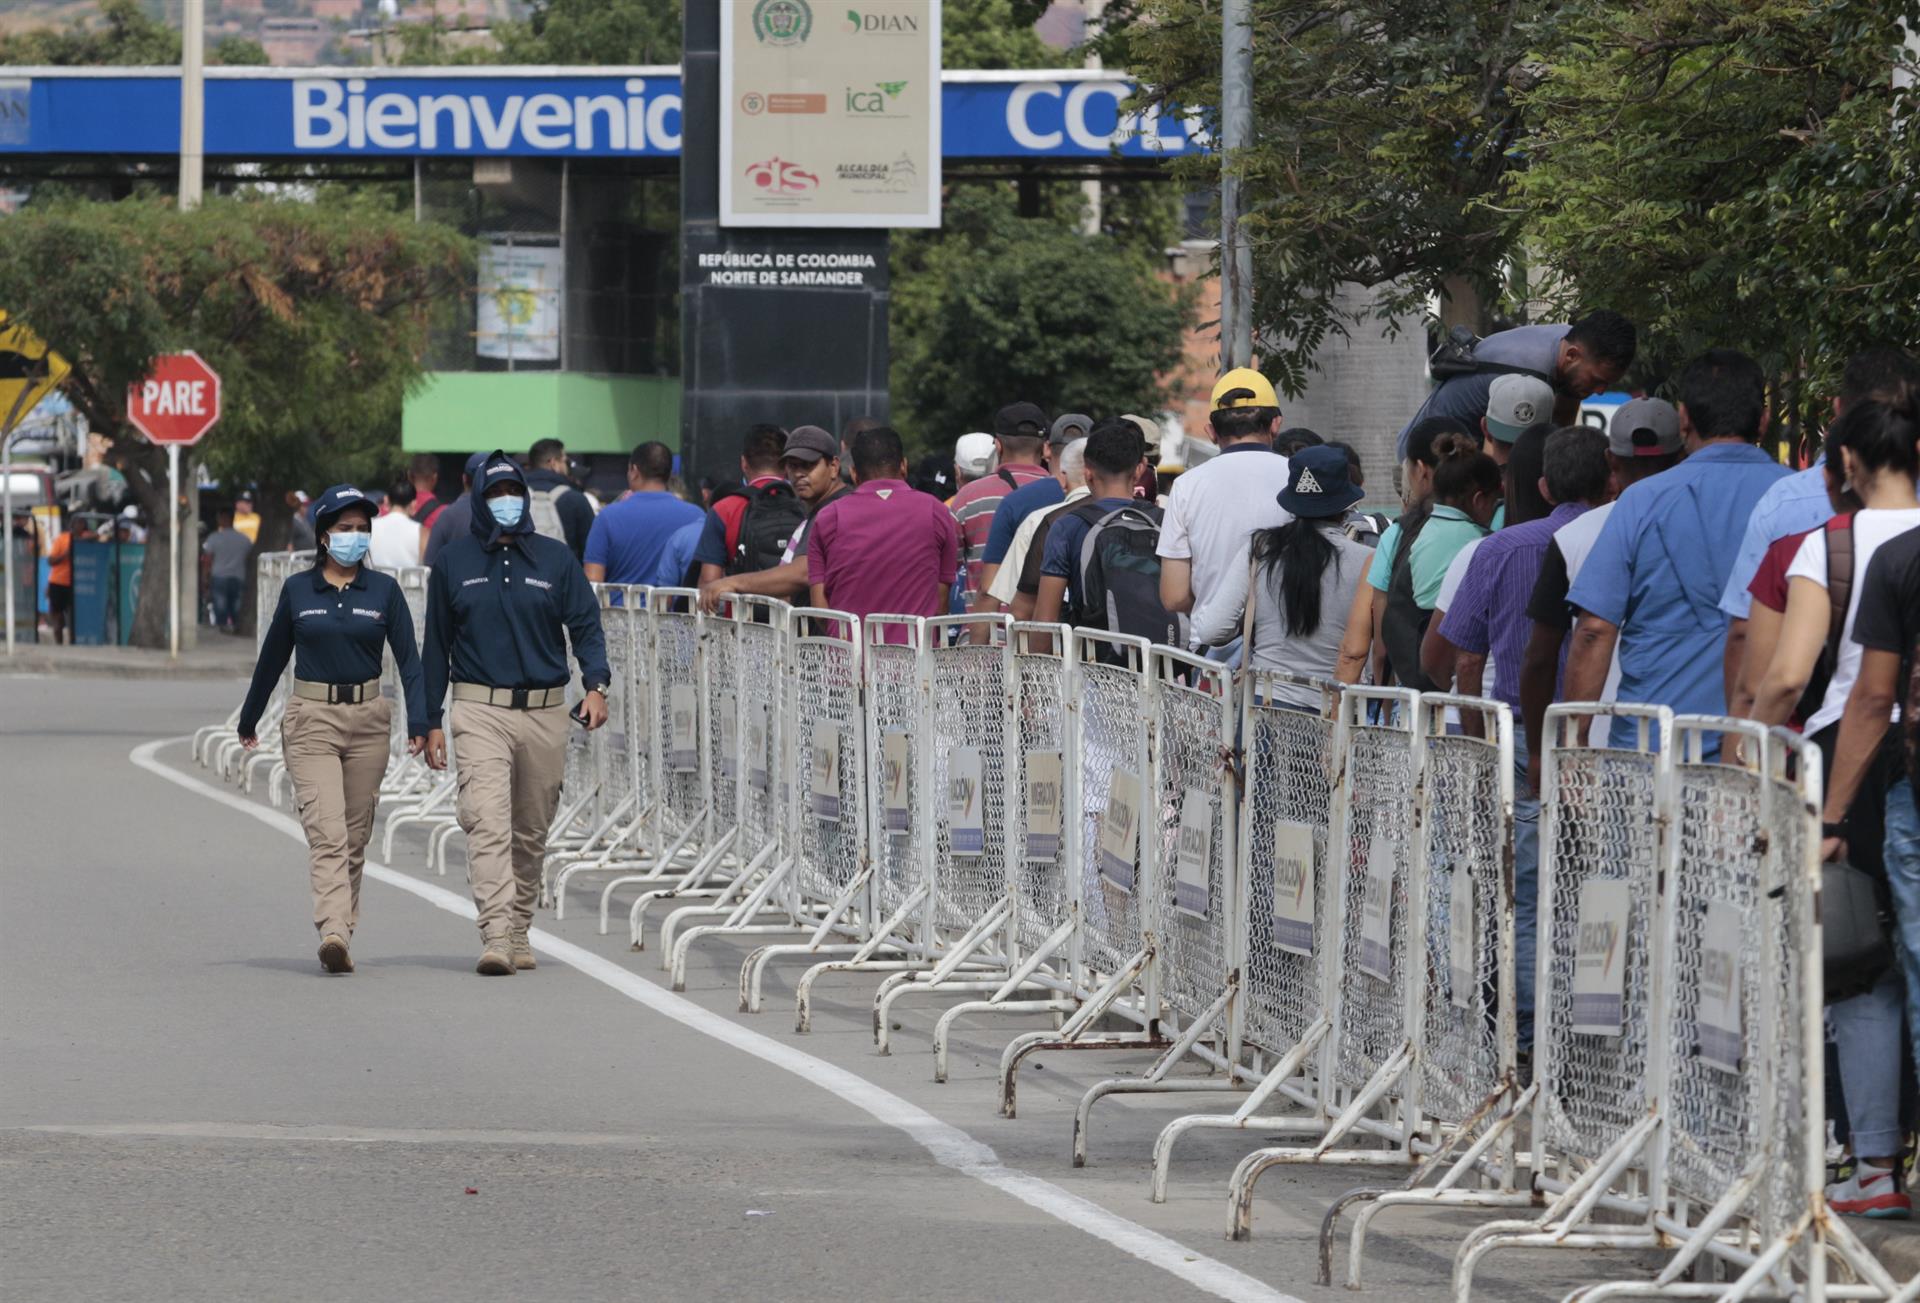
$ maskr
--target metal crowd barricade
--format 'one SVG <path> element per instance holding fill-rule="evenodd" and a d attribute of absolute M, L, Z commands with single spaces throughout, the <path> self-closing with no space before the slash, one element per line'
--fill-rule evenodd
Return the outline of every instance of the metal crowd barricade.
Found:
<path fill-rule="evenodd" d="M 593 735 L 598 773 L 587 790 L 563 790 L 563 805 L 555 817 L 544 873 L 557 918 L 564 918 L 565 883 L 577 873 L 607 871 L 623 873 L 648 866 L 642 835 L 656 811 L 659 757 L 651 741 L 656 735 L 654 590 L 644 585 L 605 585 L 601 594 L 601 613 L 611 676 L 608 723 Z M 601 899 L 599 931 L 606 933 L 608 886 Z"/>
<path fill-rule="evenodd" d="M 1417 1128 L 1412 1147 L 1422 1160 L 1399 1190 L 1356 1190 L 1338 1200 L 1324 1219 L 1321 1237 L 1321 1284 L 1331 1284 L 1332 1239 L 1342 1210 L 1363 1203 L 1352 1230 L 1347 1286 L 1359 1289 L 1366 1231 L 1374 1215 L 1391 1206 L 1519 1208 L 1530 1205 L 1532 1192 L 1516 1183 L 1514 1129 L 1533 1096 L 1518 1084 L 1513 890 L 1514 756 L 1511 712 L 1503 704 L 1438 693 L 1422 695 L 1418 715 L 1421 754 L 1417 830 L 1424 846 L 1424 870 L 1409 884 L 1418 895 L 1412 950 L 1416 967 L 1412 1019 L 1415 1062 L 1407 1106 Z M 1448 732 L 1449 710 L 1475 728 L 1465 732 Z"/>
<path fill-rule="evenodd" d="M 1063 624 L 1015 623 L 1009 630 L 1012 718 L 1007 780 L 1010 806 L 1004 897 L 1011 908 L 1013 967 L 1004 980 L 981 984 L 987 998 L 958 1004 L 943 1012 L 934 1030 L 935 1081 L 947 1080 L 947 1048 L 958 1019 L 982 1013 L 1070 1014 L 1086 984 L 1079 960 L 1081 820 L 1072 813 L 1082 809 L 1070 706 L 1075 692 L 1070 656 L 1071 630 Z M 884 1008 L 877 1013 L 876 1035 L 884 1053 L 890 1024 Z"/>
<path fill-rule="evenodd" d="M 934 863 L 940 784 L 932 717 L 930 622 L 921 617 L 872 615 L 862 622 L 865 719 L 860 741 L 869 757 L 863 792 L 869 814 L 867 836 L 874 917 L 882 921 L 856 946 L 825 946 L 817 953 L 849 955 L 816 963 L 796 983 L 796 1029 L 803 1033 L 810 1029 L 812 987 L 823 975 L 839 972 L 882 972 L 898 976 L 931 968 L 936 947 Z M 757 987 L 750 992 L 750 1007 L 757 1007 Z"/>
<path fill-rule="evenodd" d="M 1179 1026 L 1179 1036 L 1143 1076 L 1102 1080 L 1085 1093 L 1075 1113 L 1073 1164 L 1085 1165 L 1092 1104 L 1112 1094 L 1168 1093 L 1230 1089 L 1240 1073 L 1245 890 L 1243 861 L 1236 853 L 1237 814 L 1232 766 L 1236 719 L 1234 681 L 1227 665 L 1156 645 L 1149 655 L 1153 738 L 1150 793 L 1143 822 L 1152 845 L 1153 876 L 1145 878 L 1149 920 L 1160 951 L 1161 997 L 1166 1011 Z M 1192 1053 L 1224 1072 L 1224 1076 L 1171 1079 L 1171 1069 Z M 1201 1039 L 1215 1038 L 1210 1050 Z"/>
<path fill-rule="evenodd" d="M 260 553 L 255 559 L 256 633 L 256 654 L 264 641 L 286 574 L 286 553 Z M 221 758 L 217 768 L 225 775 L 229 746 L 236 752 L 242 750 L 237 740 L 236 732 L 243 703 L 237 703 L 222 723 L 204 726 L 196 730 L 192 740 L 192 755 L 203 767 L 214 765 L 217 748 Z M 270 702 L 270 707 L 278 700 L 277 692 Z"/>
<path fill-rule="evenodd" d="M 404 704 L 404 692 L 390 654 L 386 656 L 384 694 L 390 683 L 395 707 L 393 762 L 383 783 L 382 795 L 392 800 L 409 797 L 433 784 L 435 776 L 422 757 L 406 755 L 407 738 Z M 426 566 L 402 567 L 394 576 L 407 607 L 416 648 L 424 650 L 427 592 L 431 571 Z"/>
<path fill-rule="evenodd" d="M 915 965 L 888 978 L 876 994 L 874 1025 L 877 1048 L 888 1053 L 892 1006 L 910 993 L 973 994 L 993 992 L 1010 974 L 1016 955 L 1010 925 L 1014 910 L 1009 881 L 1016 799 L 1012 786 L 1014 740 L 1011 621 L 997 615 L 939 617 L 927 621 L 930 703 L 928 711 L 931 860 L 929 868 L 933 922 L 930 943 L 939 955 L 932 966 Z"/>
<path fill-rule="evenodd" d="M 1071 635 L 1072 694 L 1069 698 L 1081 805 L 1078 857 L 1071 865 L 1083 913 L 1083 956 L 1097 987 L 1058 1031 L 1036 1031 L 1016 1037 L 1004 1049 L 999 1072 L 1001 1114 L 1015 1116 L 1017 1069 L 1023 1058 L 1041 1049 L 1165 1049 L 1169 1043 L 1161 1032 L 1157 920 L 1151 884 L 1155 881 L 1157 838 L 1141 836 L 1151 794 L 1148 740 L 1153 684 L 1147 673 L 1151 648 L 1145 639 L 1076 628 Z M 1141 1032 L 1098 1033 L 1097 1026 L 1110 1012 L 1141 1024 Z"/>
<path fill-rule="evenodd" d="M 1674 719 L 1665 707 L 1581 703 L 1552 706 L 1546 716 L 1539 898 L 1540 927 L 1531 1141 L 1536 1188 L 1554 1196 L 1536 1219 L 1484 1223 L 1465 1238 L 1454 1263 L 1454 1298 L 1468 1300 L 1474 1266 L 1497 1246 L 1641 1249 L 1659 1245 L 1653 1226 L 1663 1188 L 1661 1129 L 1665 1112 L 1667 984 L 1659 884 L 1676 866 L 1677 840 L 1671 835 Z M 1596 713 L 1629 723 L 1634 737 L 1629 747 L 1586 746 L 1586 718 Z M 1628 1212 L 1638 1224 L 1599 1225 L 1591 1215 L 1604 1204 L 1610 1213 Z"/>
<path fill-rule="evenodd" d="M 634 815 L 616 834 L 612 852 L 634 851 L 616 858 L 608 855 L 594 866 L 570 865 L 556 879 L 556 893 L 563 878 L 588 867 L 618 868 L 621 872 L 602 886 L 599 905 L 600 930 L 607 931 L 612 894 L 628 884 L 654 884 L 695 863 L 709 824 L 708 749 L 703 729 L 705 684 L 704 658 L 696 590 L 680 588 L 648 588 L 629 590 L 636 636 L 649 648 L 644 660 L 637 656 L 631 748 L 640 765 L 628 772 Z M 643 785 L 634 789 L 633 778 L 644 769 Z M 644 834 L 651 846 L 640 846 Z"/>
<path fill-rule="evenodd" d="M 669 953 L 672 931 L 694 917 L 727 917 L 774 866 L 783 842 L 782 812 L 777 806 L 775 786 L 784 673 L 788 604 L 756 595 L 721 598 L 711 619 L 729 622 L 736 675 L 725 683 L 709 674 L 710 719 L 716 742 L 717 774 L 730 794 L 726 803 L 716 803 L 716 819 L 729 822 L 732 874 L 725 854 L 708 858 L 706 875 L 692 874 L 678 884 L 641 895 L 630 910 L 629 927 L 634 949 L 644 949 L 644 915 L 654 903 L 668 899 L 681 904 L 662 931 L 662 953 Z"/>
<path fill-rule="evenodd" d="M 694 891 L 685 892 L 712 903 L 681 904 L 662 923 L 659 942 L 663 967 L 672 970 L 675 989 L 682 989 L 687 950 L 693 938 L 725 932 L 742 933 L 791 932 L 802 927 L 786 798 L 791 759 L 787 747 L 786 704 L 791 607 L 781 600 L 758 597 L 726 598 L 722 609 L 742 623 L 738 633 L 742 673 L 738 694 L 739 742 L 744 774 L 740 787 L 739 856 L 745 864 L 728 885 L 708 897 Z M 644 911 L 661 892 L 639 898 L 630 916 L 634 946 L 643 946 Z"/>
<path fill-rule="evenodd" d="M 1175 1119 L 1162 1130 L 1155 1142 L 1151 1198 L 1165 1201 L 1173 1146 L 1189 1130 L 1267 1127 L 1276 1120 L 1261 1113 L 1276 1098 L 1311 1111 L 1310 1118 L 1287 1117 L 1284 1124 L 1323 1129 L 1329 1116 L 1319 1083 L 1324 1046 L 1332 1030 L 1333 985 L 1338 955 L 1338 908 L 1328 850 L 1333 814 L 1333 784 L 1345 746 L 1341 722 L 1341 689 L 1336 684 L 1281 672 L 1250 671 L 1243 677 L 1239 715 L 1243 773 L 1238 844 L 1244 865 L 1242 973 L 1246 991 L 1242 1038 L 1262 1059 L 1272 1058 L 1248 1098 L 1232 1114 L 1196 1114 Z"/>
<path fill-rule="evenodd" d="M 1331 850 L 1339 953 L 1334 979 L 1333 1026 L 1321 1078 L 1332 1120 L 1321 1125 L 1319 1119 L 1264 1119 L 1258 1124 L 1307 1133 L 1313 1144 L 1262 1149 L 1241 1160 L 1230 1181 L 1230 1237 L 1247 1238 L 1254 1184 L 1272 1166 L 1283 1163 L 1402 1164 L 1411 1162 L 1417 1117 L 1414 1031 L 1420 976 L 1412 942 L 1422 934 L 1424 846 L 1415 831 L 1420 769 L 1418 694 L 1404 689 L 1353 687 L 1343 693 Z M 1365 1137 L 1376 1144 L 1366 1149 L 1341 1142 Z"/>
<path fill-rule="evenodd" d="M 786 719 L 792 780 L 787 800 L 794 833 L 799 904 L 815 921 L 806 942 L 763 946 L 750 955 L 741 968 L 741 1008 L 757 1012 L 764 969 L 776 958 L 858 954 L 876 933 L 872 864 L 867 861 L 866 718 L 862 705 L 862 620 L 848 612 L 800 607 L 791 614 Z"/>

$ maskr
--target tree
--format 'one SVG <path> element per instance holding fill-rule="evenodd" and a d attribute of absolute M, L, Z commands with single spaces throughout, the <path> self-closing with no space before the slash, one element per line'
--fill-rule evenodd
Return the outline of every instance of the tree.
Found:
<path fill-rule="evenodd" d="M 1525 146 L 1529 166 L 1512 177 L 1506 203 L 1527 213 L 1529 241 L 1548 276 L 1546 292 L 1559 299 L 1631 304 L 1661 363 L 1671 363 L 1717 343 L 1742 348 L 1779 379 L 1776 409 L 1813 426 L 1847 355 L 1867 345 L 1915 343 L 1920 268 L 1911 255 L 1920 236 L 1920 143 L 1911 120 L 1912 96 L 1893 83 L 1902 53 L 1901 20 L 1920 28 L 1920 6 L 1848 0 L 1817 6 L 1766 0 L 1699 6 L 1680 0 L 1617 0 L 1570 10 L 1563 35 L 1524 102 L 1533 126 Z"/>
<path fill-rule="evenodd" d="M 968 187 L 949 197 L 941 240 L 904 242 L 897 260 L 892 301 L 892 391 L 901 424 L 934 447 L 982 424 L 994 409 L 1018 398 L 1040 398 L 1061 410 L 1158 412 L 1167 397 L 1161 379 L 1178 364 L 1192 313 L 1188 298 L 1157 277 L 1153 263 L 1106 235 L 1088 237 L 1056 221 L 1019 218 L 1005 190 Z"/>
<path fill-rule="evenodd" d="M 401 396 L 421 377 L 429 310 L 466 286 L 470 248 L 459 236 L 356 197 L 331 195 L 319 202 L 210 198 L 201 210 L 181 214 L 169 202 L 36 203 L 7 219 L 0 251 L 0 303 L 74 364 L 64 389 L 95 431 L 109 439 L 108 461 L 123 473 L 153 525 L 150 544 L 163 550 L 177 517 L 166 500 L 165 456 L 125 424 L 125 393 L 158 353 L 192 347 L 223 377 L 222 423 L 195 450 L 212 472 L 227 482 L 261 486 L 262 548 L 284 546 L 288 521 L 281 494 L 287 487 L 382 477 L 397 465 Z M 133 640 L 141 646 L 165 645 L 167 567 L 145 569 Z"/>
<path fill-rule="evenodd" d="M 1254 144 L 1230 159 L 1213 152 L 1182 161 L 1179 173 L 1197 186 L 1214 187 L 1223 162 L 1243 177 L 1244 229 L 1253 249 L 1253 318 L 1263 363 L 1286 391 L 1299 393 L 1321 343 L 1371 315 L 1390 322 L 1455 286 L 1495 296 L 1519 227 L 1517 216 L 1488 203 L 1513 167 L 1525 123 L 1512 87 L 1529 79 L 1528 51 L 1552 37 L 1556 0 L 1514 0 L 1495 6 L 1475 0 L 1344 0 L 1252 0 Z M 1216 133 L 1222 24 L 1217 0 L 1128 0 L 1109 9 L 1101 45 L 1112 65 L 1130 67 L 1147 85 L 1139 99 L 1170 115 L 1197 112 Z M 1354 284 L 1376 292 L 1355 299 Z"/>
<path fill-rule="evenodd" d="M 527 22 L 504 24 L 496 28 L 500 61 L 535 64 L 674 64 L 680 57 L 682 26 L 681 0 L 534 0 Z"/>
<path fill-rule="evenodd" d="M 75 22 L 63 28 L 33 29 L 10 35 L 0 34 L 0 64 L 48 66 L 148 65 L 178 64 L 180 57 L 180 33 L 149 15 L 137 0 L 100 0 L 101 24 Z"/>

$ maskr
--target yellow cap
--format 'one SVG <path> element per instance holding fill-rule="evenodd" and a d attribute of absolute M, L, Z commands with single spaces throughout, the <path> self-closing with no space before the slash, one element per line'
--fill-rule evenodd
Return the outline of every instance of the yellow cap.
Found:
<path fill-rule="evenodd" d="M 1212 390 L 1211 410 L 1251 407 L 1279 408 L 1279 404 L 1275 390 L 1266 377 L 1253 369 L 1244 367 L 1231 370 L 1221 376 Z M 1251 391 L 1251 397 L 1244 393 L 1231 399 L 1222 398 L 1235 390 Z"/>

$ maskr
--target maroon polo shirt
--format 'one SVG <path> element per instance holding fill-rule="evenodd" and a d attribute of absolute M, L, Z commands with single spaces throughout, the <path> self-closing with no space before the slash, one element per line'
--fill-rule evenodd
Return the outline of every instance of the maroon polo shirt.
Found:
<path fill-rule="evenodd" d="M 957 571 L 959 547 L 957 524 L 941 500 L 914 490 L 901 479 L 869 481 L 823 507 L 813 519 L 807 546 L 809 582 L 824 587 L 828 606 L 862 616 L 881 613 L 932 617 L 946 614 L 940 600 L 940 586 L 951 583 Z"/>

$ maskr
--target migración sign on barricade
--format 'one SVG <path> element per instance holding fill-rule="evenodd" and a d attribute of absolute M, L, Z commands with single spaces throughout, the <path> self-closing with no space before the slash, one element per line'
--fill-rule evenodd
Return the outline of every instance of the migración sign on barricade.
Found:
<path fill-rule="evenodd" d="M 1165 1199 L 1174 1142 L 1196 1127 L 1283 1133 L 1297 1143 L 1254 1150 L 1231 1173 L 1230 1234 L 1246 1234 L 1259 1173 L 1293 1162 L 1407 1169 L 1397 1187 L 1352 1191 L 1328 1211 L 1321 1244 L 1326 1279 L 1341 1213 L 1354 1208 L 1346 1282 L 1357 1288 L 1368 1227 L 1387 1208 L 1420 1205 L 1482 1215 L 1458 1245 L 1452 1295 L 1465 1301 L 1484 1255 L 1504 1247 L 1615 1249 L 1662 1254 L 1651 1278 L 1640 1257 L 1596 1273 L 1573 1297 L 1915 1299 L 1825 1206 L 1818 753 L 1801 737 L 1740 722 L 1627 704 L 1554 706 L 1543 756 L 1537 1003 L 1529 1078 L 1518 1055 L 1513 917 L 1513 719 L 1498 702 L 1243 672 L 1118 635 L 1004 621 L 872 618 L 737 597 L 702 615 L 691 590 L 608 589 L 601 595 L 618 695 L 613 721 L 569 775 L 556 876 L 594 866 L 622 872 L 603 892 L 644 885 L 629 922 L 638 943 L 646 904 L 674 901 L 659 942 L 676 987 L 697 941 L 799 936 L 749 953 L 741 967 L 742 1008 L 756 1008 L 765 967 L 783 955 L 810 959 L 807 983 L 828 972 L 883 974 L 875 1035 L 883 1048 L 892 1003 L 910 994 L 955 996 L 934 1029 L 937 1078 L 955 1019 L 984 1011 L 1065 1016 L 1061 1026 L 1011 1037 L 1000 1062 L 1001 1108 L 1011 1116 L 1018 1063 L 1038 1048 L 1155 1052 L 1145 1075 L 1098 1083 L 1077 1107 L 1075 1161 L 1083 1160 L 1090 1105 L 1110 1093 L 1215 1091 L 1243 1096 L 1236 1111 L 1175 1118 L 1155 1141 L 1152 1198 Z M 392 785 L 388 830 L 422 823 L 444 848 L 451 778 L 410 775 Z M 195 736 L 195 755 L 245 783 L 235 746 L 211 728 Z M 311 554 L 260 559 L 262 606 Z M 1630 745 L 1589 745 L 1592 714 L 1631 721 Z"/>

